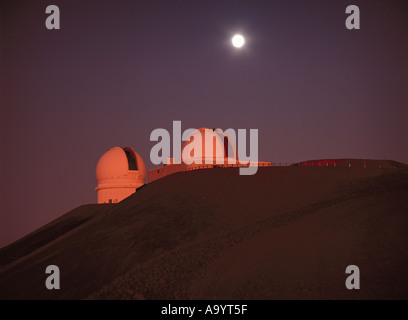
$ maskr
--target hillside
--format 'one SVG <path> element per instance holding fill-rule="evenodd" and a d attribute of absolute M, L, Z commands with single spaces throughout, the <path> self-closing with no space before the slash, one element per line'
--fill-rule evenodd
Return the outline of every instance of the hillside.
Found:
<path fill-rule="evenodd" d="M 0 299 L 249 299 L 357 299 L 408 298 L 408 277 L 406 270 L 408 263 L 408 169 L 403 164 L 396 167 L 322 167 L 304 166 L 260 168 L 255 176 L 239 176 L 237 168 L 220 168 L 177 173 L 144 186 L 131 196 L 118 204 L 81 206 L 22 239 L 0 250 Z M 345 268 L 351 264 L 359 266 L 361 273 L 361 291 L 350 291 L 345 288 Z M 46 265 L 57 264 L 61 272 L 61 290 L 47 290 L 44 285 Z"/>

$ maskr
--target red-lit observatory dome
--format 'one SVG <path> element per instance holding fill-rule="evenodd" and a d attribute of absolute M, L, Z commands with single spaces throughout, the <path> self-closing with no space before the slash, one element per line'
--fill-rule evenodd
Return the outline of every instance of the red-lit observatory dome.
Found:
<path fill-rule="evenodd" d="M 196 130 L 191 134 L 190 139 L 183 144 L 182 151 L 182 161 L 188 164 L 192 163 L 199 164 L 197 163 L 208 164 L 227 163 L 229 157 L 230 159 L 229 163 L 234 163 L 237 158 L 237 154 L 235 142 L 221 130 L 213 128 L 201 128 Z"/>
<path fill-rule="evenodd" d="M 96 175 L 97 185 L 96 190 L 98 193 L 98 203 L 115 203 L 119 202 L 130 195 L 135 192 L 138 187 L 144 185 L 146 177 L 146 168 L 143 159 L 131 148 L 114 147 L 108 150 L 99 160 L 96 167 Z"/>

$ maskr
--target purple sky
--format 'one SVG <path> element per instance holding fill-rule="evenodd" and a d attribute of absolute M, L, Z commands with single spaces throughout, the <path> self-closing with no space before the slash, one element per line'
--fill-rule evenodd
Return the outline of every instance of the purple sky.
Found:
<path fill-rule="evenodd" d="M 322 158 L 362 158 L 391 159 L 408 163 L 407 139 L 408 135 L 408 1 L 240 1 L 236 0 L 154 1 L 1 1 L 1 193 L 0 248 L 82 204 L 96 202 L 94 169 L 99 158 L 108 148 L 115 146 L 131 146 L 142 156 L 148 168 L 152 168 L 149 157 L 150 150 L 154 143 L 149 141 L 151 131 L 160 127 L 171 129 L 173 120 L 182 120 L 182 129 L 206 127 L 259 129 L 259 158 L 264 161 L 291 162 Z M 345 27 L 345 7 L 350 4 L 359 5 L 361 12 L 361 30 L 348 31 Z M 45 8 L 52 3 L 58 5 L 61 11 L 61 29 L 50 31 L 45 28 Z M 231 36 L 238 31 L 246 37 L 247 45 L 240 51 L 230 45 Z"/>

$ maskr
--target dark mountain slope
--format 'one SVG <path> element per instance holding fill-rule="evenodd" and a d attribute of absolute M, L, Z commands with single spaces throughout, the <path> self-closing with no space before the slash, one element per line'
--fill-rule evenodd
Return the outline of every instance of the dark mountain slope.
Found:
<path fill-rule="evenodd" d="M 36 232 L 0 251 L 0 299 L 120 298 L 177 298 L 258 299 L 281 298 L 406 298 L 408 294 L 408 278 L 405 271 L 408 264 L 408 214 L 408 171 L 404 169 L 309 167 L 261 167 L 255 176 L 239 176 L 237 169 L 210 169 L 175 174 L 145 186 L 117 205 L 88 205 L 74 210 Z M 345 269 L 350 264 L 357 264 L 361 270 L 361 291 L 350 291 L 345 288 Z M 49 291 L 45 287 L 45 267 L 51 264 L 59 265 L 61 273 L 61 289 Z"/>

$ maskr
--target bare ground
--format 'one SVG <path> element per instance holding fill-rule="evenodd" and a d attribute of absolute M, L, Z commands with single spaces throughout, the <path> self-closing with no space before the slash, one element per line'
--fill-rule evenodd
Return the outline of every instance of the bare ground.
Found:
<path fill-rule="evenodd" d="M 239 176 L 237 169 L 210 169 L 175 174 L 145 186 L 127 199 L 116 205 L 87 205 L 73 210 L 55 221 L 0 251 L 0 298 L 5 299 L 290 299 L 408 299 L 408 277 L 405 272 L 408 265 L 408 170 L 404 168 L 387 169 L 381 168 L 273 167 L 260 169 L 256 176 Z M 45 267 L 51 264 L 58 265 L 61 271 L 61 289 L 50 291 L 45 288 Z M 361 273 L 361 289 L 352 291 L 345 289 L 345 268 L 351 264 L 359 266 Z"/>

